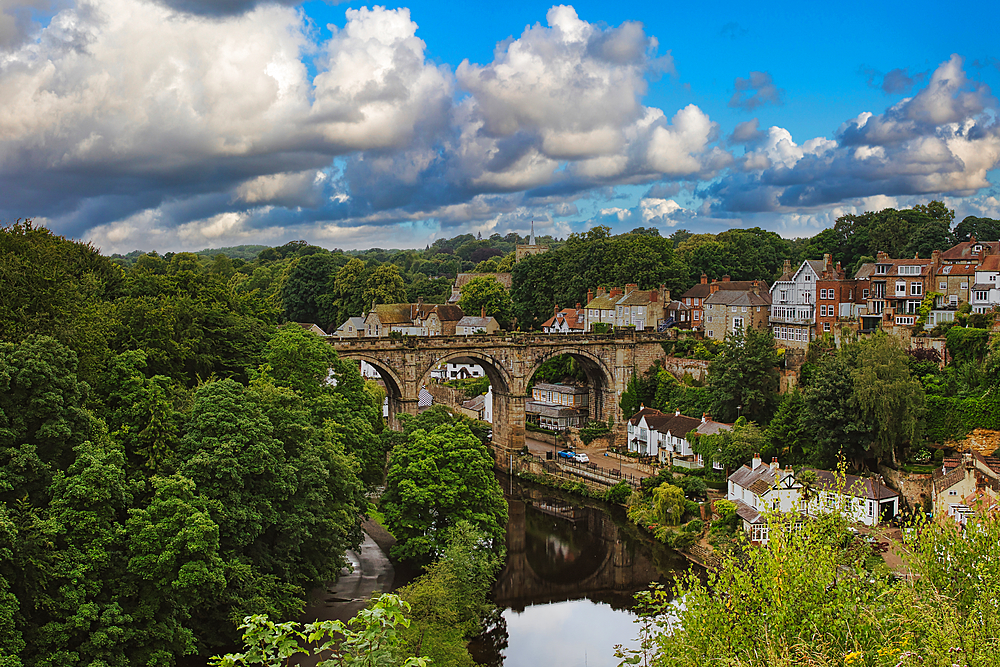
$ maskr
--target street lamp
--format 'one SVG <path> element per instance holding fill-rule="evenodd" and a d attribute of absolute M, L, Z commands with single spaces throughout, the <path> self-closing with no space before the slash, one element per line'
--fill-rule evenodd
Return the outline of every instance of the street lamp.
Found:
<path fill-rule="evenodd" d="M 739 419 L 741 415 L 742 405 L 738 405 L 737 410 L 738 408 L 738 419 Z"/>

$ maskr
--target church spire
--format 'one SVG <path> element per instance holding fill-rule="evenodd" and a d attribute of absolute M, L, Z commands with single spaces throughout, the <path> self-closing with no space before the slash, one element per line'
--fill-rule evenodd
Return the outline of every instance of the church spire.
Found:
<path fill-rule="evenodd" d="M 531 225 L 531 230 L 530 234 L 529 245 L 533 246 L 536 245 L 536 241 L 534 231 L 533 220 L 532 218 Z"/>

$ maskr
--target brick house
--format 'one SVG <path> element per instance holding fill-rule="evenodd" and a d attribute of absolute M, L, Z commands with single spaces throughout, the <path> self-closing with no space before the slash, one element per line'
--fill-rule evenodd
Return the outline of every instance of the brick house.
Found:
<path fill-rule="evenodd" d="M 704 301 L 705 313 L 704 331 L 706 337 L 721 340 L 728 334 L 745 327 L 752 327 L 762 329 L 768 326 L 771 303 L 767 285 L 762 281 L 730 281 L 728 276 L 724 276 L 722 280 L 711 284 L 712 292 Z"/>
<path fill-rule="evenodd" d="M 706 274 L 702 273 L 700 277 L 700 282 L 692 287 L 680 297 L 681 302 L 687 307 L 690 315 L 691 328 L 697 330 L 703 329 L 704 323 L 704 301 L 711 293 L 711 288 Z"/>

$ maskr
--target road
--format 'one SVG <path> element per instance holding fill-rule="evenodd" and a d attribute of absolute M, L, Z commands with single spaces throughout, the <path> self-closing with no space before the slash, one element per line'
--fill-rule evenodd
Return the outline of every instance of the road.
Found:
<path fill-rule="evenodd" d="M 579 448 L 575 451 L 587 453 L 591 463 L 603 468 L 617 470 L 630 474 L 638 478 L 644 478 L 651 475 L 647 472 L 641 470 L 627 462 L 606 455 L 606 447 L 594 444 L 590 446 Z M 530 432 L 524 437 L 530 453 L 544 459 L 547 451 L 556 457 L 558 449 L 549 444 L 530 438 Z"/>

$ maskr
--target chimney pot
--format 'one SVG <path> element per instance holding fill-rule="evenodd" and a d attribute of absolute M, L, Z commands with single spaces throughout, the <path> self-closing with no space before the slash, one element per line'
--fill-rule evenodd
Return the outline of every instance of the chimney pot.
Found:
<path fill-rule="evenodd" d="M 770 467 L 773 471 L 776 471 L 780 469 L 780 468 L 777 457 L 773 457 L 771 462 Z"/>
<path fill-rule="evenodd" d="M 730 282 L 731 279 L 729 275 L 727 274 L 722 276 L 722 282 Z"/>
<path fill-rule="evenodd" d="M 762 461 L 759 453 L 756 453 L 752 461 L 752 469 L 755 470 L 762 464 Z"/>
<path fill-rule="evenodd" d="M 581 303 L 577 302 L 576 305 L 576 310 L 581 310 L 582 306 L 581 307 Z"/>
<path fill-rule="evenodd" d="M 485 306 L 481 306 L 481 318 L 485 318 Z"/>
<path fill-rule="evenodd" d="M 675 414 L 675 416 L 679 416 L 681 415 L 681 411 L 678 409 L 676 409 Z"/>
<path fill-rule="evenodd" d="M 708 279 L 706 274 L 702 273 L 700 277 L 700 284 L 706 284 L 708 283 Z"/>

